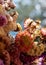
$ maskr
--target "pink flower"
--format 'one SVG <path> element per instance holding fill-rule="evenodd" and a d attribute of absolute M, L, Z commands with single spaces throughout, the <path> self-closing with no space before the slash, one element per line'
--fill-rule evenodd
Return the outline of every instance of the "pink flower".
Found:
<path fill-rule="evenodd" d="M 0 4 L 3 4 L 4 2 L 4 0 L 0 0 Z"/>
<path fill-rule="evenodd" d="M 4 65 L 3 60 L 0 59 L 0 65 Z"/>
<path fill-rule="evenodd" d="M 5 26 L 7 23 L 8 22 L 6 16 L 5 15 L 1 15 L 0 13 L 0 26 Z"/>
<path fill-rule="evenodd" d="M 42 28 L 41 31 L 42 35 L 45 36 L 46 36 L 46 28 Z"/>

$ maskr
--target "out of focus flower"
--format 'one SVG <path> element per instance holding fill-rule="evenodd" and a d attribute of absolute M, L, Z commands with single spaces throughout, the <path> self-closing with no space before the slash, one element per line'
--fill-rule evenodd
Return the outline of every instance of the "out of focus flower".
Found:
<path fill-rule="evenodd" d="M 45 36 L 46 36 L 46 28 L 42 28 L 41 31 L 42 35 Z"/>
<path fill-rule="evenodd" d="M 42 63 L 43 57 L 39 57 L 41 58 L 37 58 L 33 63 L 36 65 L 42 65 Z"/>
<path fill-rule="evenodd" d="M 1 15 L 0 13 L 0 26 L 5 26 L 7 23 L 8 22 L 6 16 L 5 15 Z"/>
<path fill-rule="evenodd" d="M 17 31 L 21 31 L 22 29 L 21 25 L 18 23 L 17 24 Z"/>
<path fill-rule="evenodd" d="M 24 23 L 24 28 L 30 27 L 29 26 L 32 22 L 33 20 L 29 18 L 25 20 Z"/>
<path fill-rule="evenodd" d="M 18 47 L 20 50 L 21 51 L 25 52 L 29 51 L 30 48 L 31 50 L 33 43 L 33 39 L 28 31 L 24 30 L 26 31 L 19 32 L 16 36 L 15 39 L 15 43 Z M 31 41 L 31 42 L 30 43 L 30 41 Z"/>
<path fill-rule="evenodd" d="M 0 4 L 3 4 L 4 2 L 4 0 L 0 0 Z"/>
<path fill-rule="evenodd" d="M 0 52 L 0 65 L 10 65 L 10 56 L 7 50 L 4 50 Z M 1 59 L 2 59 L 2 60 L 1 61 Z"/>
<path fill-rule="evenodd" d="M 4 65 L 3 60 L 0 59 L 0 65 Z"/>

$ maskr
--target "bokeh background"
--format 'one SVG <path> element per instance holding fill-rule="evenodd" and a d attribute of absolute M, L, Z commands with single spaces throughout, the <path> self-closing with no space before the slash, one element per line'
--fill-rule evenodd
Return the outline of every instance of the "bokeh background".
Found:
<path fill-rule="evenodd" d="M 42 22 L 42 26 L 44 26 L 45 25 L 46 27 L 46 0 L 13 0 L 14 4 L 16 4 L 16 10 L 17 10 L 19 14 L 17 22 L 18 22 L 23 26 L 24 19 L 29 17 L 33 19 L 40 19 Z"/>
<path fill-rule="evenodd" d="M 13 0 L 13 2 L 16 6 L 16 8 L 15 8 L 19 14 L 17 21 L 18 22 L 22 25 L 23 28 L 23 24 L 26 17 L 27 19 L 29 17 L 35 20 L 36 19 L 40 19 L 42 21 L 41 25 L 44 26 L 46 26 L 46 0 Z M 15 35 L 15 33 L 11 33 L 14 35 Z"/>

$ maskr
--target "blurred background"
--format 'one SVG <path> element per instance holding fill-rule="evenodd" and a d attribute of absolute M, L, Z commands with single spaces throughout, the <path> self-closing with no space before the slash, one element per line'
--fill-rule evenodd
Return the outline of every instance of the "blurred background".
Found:
<path fill-rule="evenodd" d="M 42 26 L 44 26 L 45 25 L 46 27 L 46 0 L 13 0 L 14 4 L 16 4 L 16 10 L 17 10 L 19 14 L 17 22 L 18 21 L 23 27 L 23 23 L 24 19 L 29 17 L 33 19 L 40 19 L 42 22 Z"/>
<path fill-rule="evenodd" d="M 19 14 L 17 22 L 19 22 L 22 26 L 23 28 L 23 23 L 25 19 L 26 18 L 30 17 L 31 18 L 35 20 L 35 19 L 39 19 L 43 22 L 42 23 L 41 22 L 42 26 L 46 26 L 46 0 L 13 0 L 13 2 L 16 6 L 16 8 L 15 8 Z M 14 33 L 13 32 L 13 34 L 14 34 Z"/>

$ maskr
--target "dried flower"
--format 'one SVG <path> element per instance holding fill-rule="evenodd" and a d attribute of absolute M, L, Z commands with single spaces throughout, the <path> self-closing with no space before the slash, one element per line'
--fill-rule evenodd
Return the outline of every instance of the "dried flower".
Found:
<path fill-rule="evenodd" d="M 16 35 L 15 40 L 15 42 L 20 50 L 21 51 L 26 52 L 30 51 L 28 50 L 31 49 L 33 44 L 33 40 L 30 34 L 30 33 L 25 30 L 25 31 L 20 32 Z"/>
<path fill-rule="evenodd" d="M 0 53 L 0 59 L 4 60 L 3 61 L 3 62 L 1 60 L 0 64 L 2 62 L 3 64 L 4 61 L 4 64 L 2 65 L 10 65 L 10 56 L 7 50 L 2 50 Z"/>
<path fill-rule="evenodd" d="M 33 20 L 29 18 L 25 20 L 24 23 L 24 28 L 26 28 L 30 26 L 30 25 L 33 21 Z"/>
<path fill-rule="evenodd" d="M 42 35 L 45 36 L 46 36 L 46 28 L 42 28 L 41 31 Z"/>

